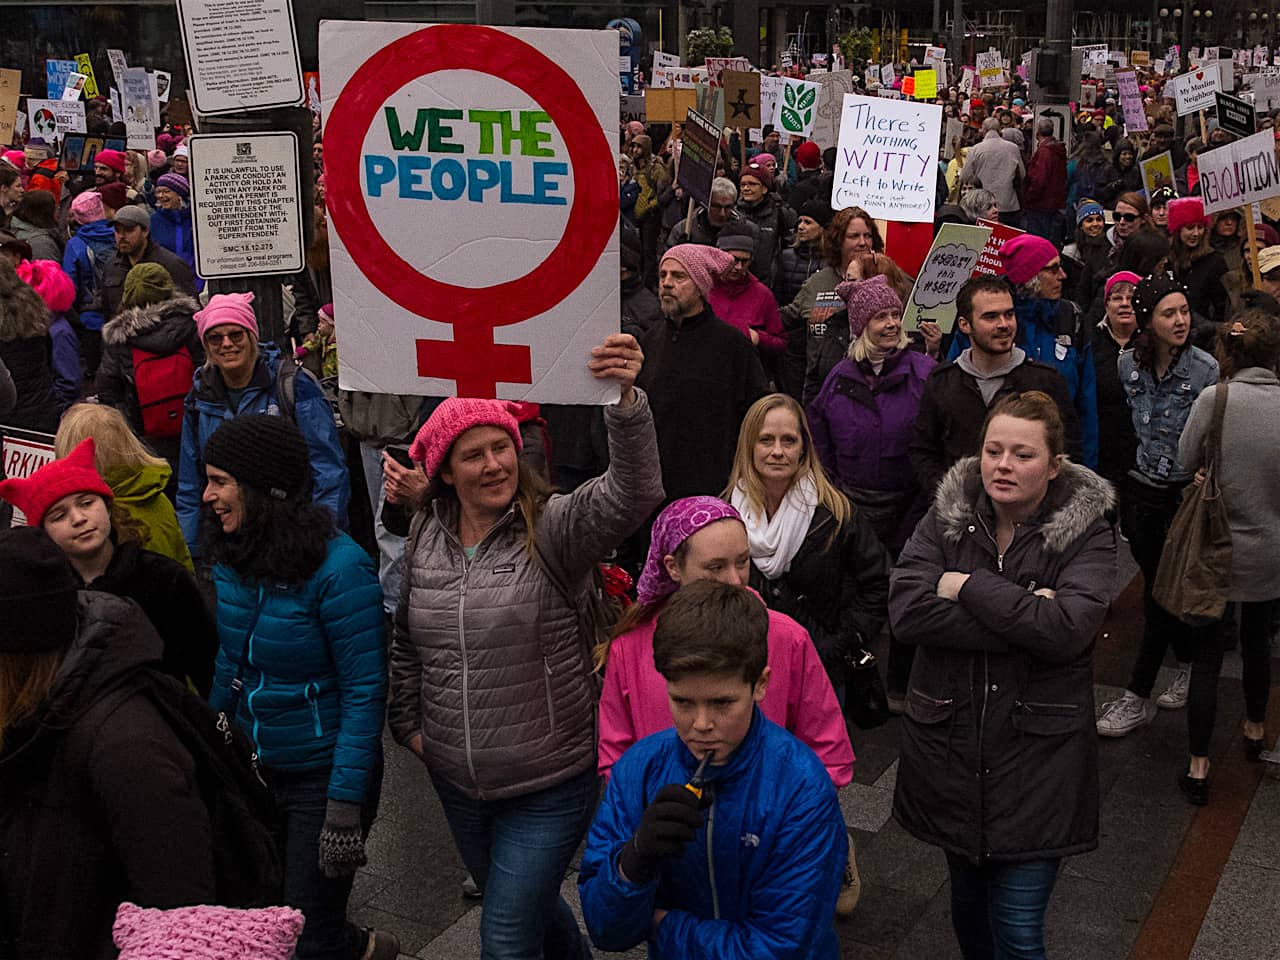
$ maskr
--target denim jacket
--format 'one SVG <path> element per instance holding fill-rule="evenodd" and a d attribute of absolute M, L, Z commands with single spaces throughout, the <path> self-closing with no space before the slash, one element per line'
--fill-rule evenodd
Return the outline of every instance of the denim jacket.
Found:
<path fill-rule="evenodd" d="M 1217 382 L 1219 377 L 1218 362 L 1209 354 L 1193 345 L 1184 350 L 1163 379 L 1157 381 L 1152 372 L 1137 365 L 1132 348 L 1124 351 L 1117 358 L 1118 372 L 1125 391 L 1138 444 L 1136 459 L 1137 471 L 1147 480 L 1160 484 L 1185 483 L 1191 475 L 1178 461 L 1178 442 L 1197 396 L 1208 386 Z"/>

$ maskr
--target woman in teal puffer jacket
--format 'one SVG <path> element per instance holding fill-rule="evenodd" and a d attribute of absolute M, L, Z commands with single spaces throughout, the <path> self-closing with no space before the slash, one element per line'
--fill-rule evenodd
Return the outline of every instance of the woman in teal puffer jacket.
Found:
<path fill-rule="evenodd" d="M 311 471 L 306 442 L 290 419 L 265 415 L 245 415 L 225 422 L 210 438 L 204 450 L 204 549 L 215 565 L 219 645 L 210 704 L 234 718 L 255 743 L 263 773 L 283 815 L 284 902 L 303 911 L 307 923 L 298 947 L 298 958 L 394 958 L 399 945 L 391 935 L 357 928 L 345 919 L 355 869 L 365 862 L 363 843 L 376 813 L 382 776 L 381 732 L 386 700 L 385 630 L 381 591 L 371 559 L 351 538 L 335 529 L 330 513 L 310 500 Z"/>

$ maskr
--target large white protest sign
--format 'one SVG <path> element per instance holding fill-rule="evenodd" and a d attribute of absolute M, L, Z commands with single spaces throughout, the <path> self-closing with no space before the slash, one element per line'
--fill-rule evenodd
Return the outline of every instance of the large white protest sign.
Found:
<path fill-rule="evenodd" d="M 126 127 L 127 144 L 130 149 L 150 150 L 155 148 L 155 129 L 158 124 L 158 118 L 155 114 L 154 91 L 149 73 L 144 68 L 127 68 L 119 79 L 124 122 Z"/>
<path fill-rule="evenodd" d="M 1214 108 L 1215 102 L 1215 94 L 1223 89 L 1221 81 L 1221 74 L 1215 62 L 1201 66 L 1201 68 L 1173 78 L 1167 84 L 1166 93 L 1172 92 L 1176 102 L 1176 109 L 1179 116 L 1191 114 L 1201 110 Z"/>
<path fill-rule="evenodd" d="M 1275 155 L 1275 142 L 1271 130 L 1264 130 L 1254 135 L 1199 154 L 1198 162 L 1205 213 L 1212 213 L 1265 200 L 1280 194 L 1280 168 Z"/>
<path fill-rule="evenodd" d="M 776 113 L 778 104 L 780 100 L 783 82 L 782 78 L 765 75 L 760 76 L 760 115 L 763 123 L 771 123 Z M 762 139 L 762 128 L 750 128 L 749 133 L 749 143 L 759 143 Z"/>
<path fill-rule="evenodd" d="M 190 82 L 188 97 L 193 108 L 199 113 L 212 115 L 303 104 L 305 93 L 290 0 L 176 0 Z"/>
<path fill-rule="evenodd" d="M 788 137 L 793 136 L 807 138 L 811 133 L 817 114 L 817 99 L 820 87 L 817 83 L 789 78 L 780 78 L 782 82 L 781 93 L 777 103 L 777 112 L 773 119 L 774 126 L 783 137 L 785 142 Z"/>
<path fill-rule="evenodd" d="M 254 132 L 238 134 L 208 134 L 189 137 L 191 201 L 197 274 L 204 278 L 295 273 L 305 268 L 297 136 L 291 132 Z"/>
<path fill-rule="evenodd" d="M 976 65 L 981 90 L 1008 85 L 1008 78 L 1004 68 L 1003 56 L 996 50 L 976 53 Z"/>
<path fill-rule="evenodd" d="M 937 184 L 936 166 L 942 114 L 941 106 L 910 100 L 889 100 L 849 94 L 844 97 L 831 204 L 835 210 L 857 205 L 867 210 L 874 218 L 907 222 L 932 222 Z"/>
<path fill-rule="evenodd" d="M 937 322 L 943 333 L 950 333 L 956 317 L 955 303 L 959 289 L 971 276 L 992 232 L 990 227 L 948 223 L 942 225 L 921 267 L 903 316 L 903 327 L 908 330 L 916 330 L 921 321 Z"/>
<path fill-rule="evenodd" d="M 343 388 L 379 392 L 487 396 L 544 402 L 600 403 L 617 397 L 617 389 L 591 377 L 586 368 L 590 348 L 619 329 L 616 150 L 617 32 L 371 22 L 323 22 L 319 31 L 331 258 Z"/>
<path fill-rule="evenodd" d="M 41 138 L 50 143 L 68 133 L 86 133 L 85 104 L 81 101 L 66 101 L 43 99 L 27 99 L 27 112 L 32 135 Z"/>
<path fill-rule="evenodd" d="M 7 478 L 26 478 L 56 459 L 53 435 L 29 431 L 4 425 L 0 427 L 0 434 L 3 438 L 0 454 L 3 461 L 3 476 Z M 11 527 L 26 526 L 27 517 L 15 506 L 12 512 Z"/>
<path fill-rule="evenodd" d="M 817 100 L 817 111 L 810 137 L 824 150 L 837 145 L 840 120 L 844 95 L 854 90 L 853 75 L 849 70 L 837 70 L 818 75 L 817 80 L 820 90 Z"/>

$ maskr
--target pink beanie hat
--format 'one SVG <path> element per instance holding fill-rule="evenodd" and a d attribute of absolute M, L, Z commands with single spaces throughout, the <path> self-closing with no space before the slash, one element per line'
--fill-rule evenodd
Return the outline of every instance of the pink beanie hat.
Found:
<path fill-rule="evenodd" d="M 1167 232 L 1172 236 L 1176 235 L 1182 227 L 1201 222 L 1208 226 L 1209 219 L 1205 213 L 1202 199 L 1197 197 L 1185 197 L 1173 199 L 1169 202 L 1167 208 Z"/>
<path fill-rule="evenodd" d="M 901 311 L 903 306 L 900 297 L 884 275 L 879 275 L 864 281 L 844 281 L 837 286 L 837 295 L 846 302 L 851 342 L 859 338 L 872 318 L 884 310 L 896 308 Z"/>
<path fill-rule="evenodd" d="M 286 960 L 292 957 L 304 925 L 303 913 L 290 907 L 273 907 L 245 910 L 216 906 L 194 906 L 166 910 L 145 908 L 126 902 L 119 906 L 112 930 L 113 940 L 120 951 L 119 960 Z"/>
<path fill-rule="evenodd" d="M 1104 288 L 1104 299 L 1108 298 L 1113 287 L 1119 283 L 1128 283 L 1135 286 L 1141 282 L 1142 278 L 1136 273 L 1129 271 L 1120 271 L 1113 274 L 1106 280 Z"/>
<path fill-rule="evenodd" d="M 168 157 L 163 150 L 157 148 L 147 152 L 148 167 L 152 170 L 159 169 L 165 165 L 168 161 Z"/>
<path fill-rule="evenodd" d="M 20 150 L 5 150 L 2 155 L 4 159 L 20 171 L 25 170 L 26 164 L 26 159 L 24 151 Z"/>
<path fill-rule="evenodd" d="M 95 190 L 86 190 L 76 196 L 73 200 L 70 207 L 71 217 L 77 224 L 84 224 L 105 219 L 105 211 L 102 196 Z"/>
<path fill-rule="evenodd" d="M 70 309 L 75 302 L 76 292 L 75 284 L 56 262 L 48 260 L 25 260 L 17 266 L 16 271 L 20 279 L 36 290 L 52 313 L 62 313 Z"/>
<path fill-rule="evenodd" d="M 699 290 L 704 301 L 708 298 L 710 291 L 718 279 L 735 262 L 732 254 L 714 247 L 693 243 L 675 245 L 663 255 L 661 260 L 674 259 L 683 266 Z"/>
<path fill-rule="evenodd" d="M 510 403 L 494 399 L 453 397 L 443 400 L 420 429 L 410 447 L 410 458 L 415 462 L 422 463 L 428 478 L 434 477 L 444 462 L 454 442 L 466 431 L 477 426 L 492 426 L 507 430 L 518 452 L 523 449 L 519 426 Z"/>
<path fill-rule="evenodd" d="M 122 175 L 126 172 L 126 158 L 123 152 L 110 149 L 99 150 L 95 157 L 95 163 L 104 165 Z"/>
<path fill-rule="evenodd" d="M 230 324 L 240 326 L 247 330 L 257 339 L 259 331 L 256 316 L 251 305 L 254 299 L 253 293 L 231 293 L 227 294 L 216 294 L 211 297 L 207 306 L 194 314 L 198 336 L 203 340 L 208 330 L 216 326 Z"/>
<path fill-rule="evenodd" d="M 1009 281 L 1016 286 L 1027 283 L 1039 273 L 1050 261 L 1059 256 L 1058 250 L 1050 241 L 1032 234 L 1022 234 L 1005 241 L 999 252 Z"/>

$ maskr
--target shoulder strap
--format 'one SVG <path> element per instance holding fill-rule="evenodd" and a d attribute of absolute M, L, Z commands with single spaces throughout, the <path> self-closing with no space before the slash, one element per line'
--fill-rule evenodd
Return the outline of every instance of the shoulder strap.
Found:
<path fill-rule="evenodd" d="M 282 358 L 276 375 L 277 398 L 282 414 L 296 423 L 296 381 L 300 367 L 289 358 Z"/>

